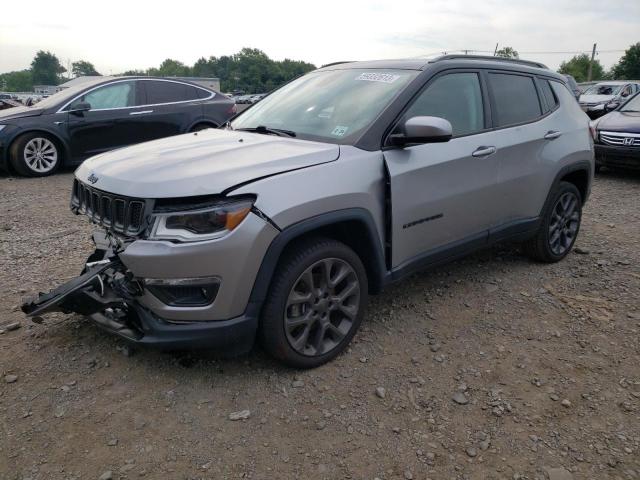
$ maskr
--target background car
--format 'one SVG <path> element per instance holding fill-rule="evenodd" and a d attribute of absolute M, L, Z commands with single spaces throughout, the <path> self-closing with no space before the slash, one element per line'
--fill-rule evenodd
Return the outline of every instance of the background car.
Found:
<path fill-rule="evenodd" d="M 45 176 L 51 174 L 62 165 L 76 165 L 89 157 L 113 149 L 151 140 L 222 125 L 236 113 L 235 103 L 221 93 L 181 80 L 147 77 L 106 77 L 86 82 L 79 86 L 66 89 L 30 107 L 16 107 L 0 112 L 0 167 L 27 176 Z"/>
<path fill-rule="evenodd" d="M 640 91 L 640 84 L 636 82 L 622 81 L 608 81 L 594 84 L 585 90 L 579 99 L 580 106 L 590 118 L 594 119 L 603 115 L 617 106 L 631 96 Z M 614 104 L 607 109 L 607 104 Z"/>
<path fill-rule="evenodd" d="M 592 122 L 591 128 L 594 141 L 596 160 L 596 166 L 598 170 L 603 166 L 640 170 L 640 92 L 609 113 Z"/>

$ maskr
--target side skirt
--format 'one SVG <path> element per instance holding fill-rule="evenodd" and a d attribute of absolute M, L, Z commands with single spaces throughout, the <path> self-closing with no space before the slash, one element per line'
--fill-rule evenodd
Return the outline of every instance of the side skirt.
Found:
<path fill-rule="evenodd" d="M 508 241 L 523 241 L 532 237 L 538 229 L 541 220 L 538 216 L 534 218 L 517 220 L 447 245 L 430 250 L 410 260 L 387 272 L 385 285 L 395 283 L 414 273 L 448 263 L 498 243 Z"/>

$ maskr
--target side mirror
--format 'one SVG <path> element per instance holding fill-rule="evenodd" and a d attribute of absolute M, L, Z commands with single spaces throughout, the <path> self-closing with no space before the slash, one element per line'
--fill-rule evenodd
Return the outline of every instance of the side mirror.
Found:
<path fill-rule="evenodd" d="M 79 102 L 67 111 L 71 113 L 77 114 L 91 110 L 91 104 L 87 102 Z"/>
<path fill-rule="evenodd" d="M 606 104 L 605 105 L 605 111 L 610 112 L 618 108 L 619 104 L 618 102 L 611 102 Z"/>
<path fill-rule="evenodd" d="M 393 134 L 389 137 L 393 144 L 402 147 L 413 144 L 419 144 L 445 142 L 449 141 L 452 136 L 452 127 L 450 122 L 444 118 L 428 116 L 417 116 L 411 118 L 406 121 L 403 127 L 404 133 Z"/>

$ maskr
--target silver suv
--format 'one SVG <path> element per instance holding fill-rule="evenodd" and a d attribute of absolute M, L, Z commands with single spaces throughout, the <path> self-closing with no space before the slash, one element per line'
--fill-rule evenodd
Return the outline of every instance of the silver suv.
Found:
<path fill-rule="evenodd" d="M 293 367 L 315 367 L 337 356 L 350 342 L 362 320 L 368 296 L 420 269 L 457 258 L 501 240 L 523 241 L 525 250 L 538 261 L 555 262 L 565 257 L 574 244 L 593 176 L 593 146 L 587 119 L 560 76 L 534 62 L 467 56 L 445 56 L 428 61 L 420 59 L 342 63 L 323 67 L 284 86 L 222 127 L 150 142 L 92 157 L 77 170 L 70 207 L 101 227 L 94 235 L 96 249 L 79 277 L 23 305 L 23 311 L 32 316 L 55 310 L 85 314 L 100 326 L 132 342 L 172 348 L 205 347 L 236 354 L 250 349 L 257 336 L 269 353 Z"/>

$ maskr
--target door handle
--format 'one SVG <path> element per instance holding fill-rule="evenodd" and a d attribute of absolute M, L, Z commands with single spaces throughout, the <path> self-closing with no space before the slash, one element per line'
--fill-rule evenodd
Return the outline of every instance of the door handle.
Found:
<path fill-rule="evenodd" d="M 143 111 L 138 111 L 132 112 L 129 114 L 130 116 L 137 115 L 141 115 L 146 114 L 153 113 L 153 110 L 147 110 Z"/>
<path fill-rule="evenodd" d="M 561 136 L 562 134 L 562 132 L 556 131 L 549 131 L 544 135 L 544 139 L 551 140 L 555 139 Z"/>
<path fill-rule="evenodd" d="M 475 157 L 483 157 L 491 155 L 497 151 L 496 147 L 490 146 L 479 146 L 473 153 L 472 151 L 472 156 Z"/>

